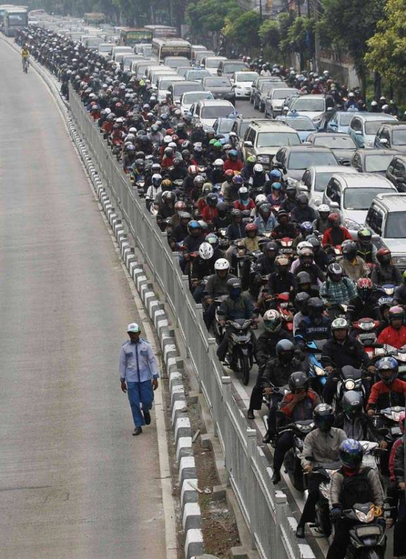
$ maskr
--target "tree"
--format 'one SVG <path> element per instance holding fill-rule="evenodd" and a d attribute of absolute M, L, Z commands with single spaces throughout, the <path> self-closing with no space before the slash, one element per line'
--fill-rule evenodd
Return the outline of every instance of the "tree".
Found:
<path fill-rule="evenodd" d="M 204 39 L 209 35 L 216 33 L 220 33 L 224 26 L 227 17 L 236 18 L 242 13 L 242 9 L 238 5 L 235 0 L 223 0 L 221 3 L 216 0 L 201 0 L 189 4 L 186 11 L 186 20 L 189 26 L 192 36 Z"/>
<path fill-rule="evenodd" d="M 249 11 L 242 13 L 237 19 L 228 17 L 222 32 L 228 40 L 229 39 L 241 49 L 246 51 L 252 48 L 256 48 L 260 47 L 259 29 L 261 24 L 261 19 L 259 14 L 255 11 Z"/>
<path fill-rule="evenodd" d="M 369 69 L 379 72 L 384 78 L 388 80 L 393 87 L 400 88 L 404 85 L 406 77 L 406 39 L 405 35 L 406 23 L 406 14 L 404 10 L 404 4 L 403 0 L 388 0 L 385 10 L 386 18 L 381 20 L 377 26 L 377 32 L 368 40 L 367 44 L 369 51 L 365 56 L 365 62 Z"/>
<path fill-rule="evenodd" d="M 281 35 L 280 22 L 277 20 L 271 20 L 271 19 L 263 22 L 259 30 L 259 35 L 263 45 L 275 50 L 279 50 L 279 44 L 281 39 Z"/>

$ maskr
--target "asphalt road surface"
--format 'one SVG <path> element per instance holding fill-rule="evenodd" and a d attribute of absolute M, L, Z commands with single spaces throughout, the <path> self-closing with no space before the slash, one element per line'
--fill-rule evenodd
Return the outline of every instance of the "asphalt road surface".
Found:
<path fill-rule="evenodd" d="M 166 550 L 157 438 L 155 422 L 138 438 L 131 437 L 133 426 L 127 398 L 120 391 L 117 368 L 120 345 L 126 340 L 126 324 L 140 319 L 118 256 L 57 108 L 45 85 L 34 71 L 23 75 L 20 56 L 0 40 L 0 239 L 0 356 L 0 558 L 7 559 L 165 558 Z"/>

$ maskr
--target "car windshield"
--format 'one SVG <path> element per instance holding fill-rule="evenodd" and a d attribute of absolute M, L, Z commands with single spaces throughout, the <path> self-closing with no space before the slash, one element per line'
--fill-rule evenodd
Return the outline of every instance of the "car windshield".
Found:
<path fill-rule="evenodd" d="M 292 109 L 297 111 L 310 112 L 318 111 L 319 112 L 323 112 L 325 109 L 325 103 L 324 99 L 316 98 L 297 98 L 292 105 Z"/>
<path fill-rule="evenodd" d="M 305 152 L 295 152 L 291 153 L 289 158 L 288 169 L 295 170 L 302 170 L 306 169 L 311 166 L 330 165 L 337 165 L 337 161 L 332 153 L 326 152 L 318 152 L 313 150 L 309 150 Z"/>
<path fill-rule="evenodd" d="M 373 200 L 378 194 L 383 193 L 387 193 L 391 191 L 387 189 L 377 188 L 349 188 L 345 190 L 344 197 L 344 208 L 348 210 L 368 210 Z"/>
<path fill-rule="evenodd" d="M 234 119 L 230 119 L 224 118 L 217 122 L 216 129 L 218 133 L 226 134 L 230 132 L 235 121 Z"/>
<path fill-rule="evenodd" d="M 230 115 L 233 111 L 233 108 L 228 106 L 213 106 L 209 107 L 205 107 L 202 109 L 201 118 L 206 119 L 214 119 L 222 117 L 226 117 Z"/>
<path fill-rule="evenodd" d="M 400 146 L 406 145 L 406 129 L 395 129 L 393 132 L 393 145 L 402 145 Z"/>
<path fill-rule="evenodd" d="M 188 76 L 187 76 L 189 80 L 197 80 L 202 79 L 210 74 L 209 73 L 209 72 L 205 70 L 200 70 L 198 71 L 189 71 Z"/>
<path fill-rule="evenodd" d="M 179 96 L 184 93 L 190 91 L 203 91 L 203 87 L 200 83 L 190 84 L 189 84 L 178 83 L 174 84 L 173 89 L 174 95 Z"/>
<path fill-rule="evenodd" d="M 386 226 L 385 237 L 388 238 L 397 238 L 402 239 L 406 237 L 406 212 L 392 212 L 388 214 Z"/>
<path fill-rule="evenodd" d="M 352 112 L 347 112 L 339 115 L 339 122 L 340 126 L 349 126 L 350 123 L 354 115 L 354 113 Z"/>
<path fill-rule="evenodd" d="M 297 90 L 287 89 L 276 89 L 272 94 L 272 98 L 275 99 L 285 99 L 293 95 L 297 94 Z"/>
<path fill-rule="evenodd" d="M 177 81 L 172 77 L 171 78 L 163 79 L 164 80 L 159 80 L 159 84 L 158 88 L 161 90 L 168 90 L 169 86 L 175 82 L 173 81 Z M 180 79 L 179 81 L 181 81 Z"/>
<path fill-rule="evenodd" d="M 376 135 L 381 125 L 388 122 L 389 121 L 379 120 L 374 120 L 370 121 L 366 121 L 365 126 L 365 133 L 368 135 Z M 394 122 L 393 121 L 388 123 L 390 124 Z"/>
<path fill-rule="evenodd" d="M 288 132 L 263 132 L 258 134 L 257 146 L 258 148 L 269 147 L 292 146 L 300 145 L 300 139 L 296 133 Z"/>
<path fill-rule="evenodd" d="M 373 155 L 365 155 L 365 172 L 382 172 L 386 171 L 389 165 L 393 158 L 393 154 L 387 155 L 379 155 L 375 154 Z"/>
<path fill-rule="evenodd" d="M 192 104 L 198 102 L 199 100 L 206 99 L 212 99 L 213 97 L 211 93 L 207 92 L 189 92 L 191 93 L 186 93 L 183 98 L 183 103 L 186 104 Z"/>
<path fill-rule="evenodd" d="M 109 45 L 99 45 L 98 49 L 100 53 L 101 52 L 106 52 L 110 53 L 111 52 L 113 47 Z"/>
<path fill-rule="evenodd" d="M 221 60 L 217 59 L 206 59 L 205 66 L 205 67 L 210 68 L 218 68 L 220 64 Z"/>
<path fill-rule="evenodd" d="M 287 119 L 285 122 L 290 126 L 296 130 L 299 131 L 311 131 L 315 129 L 315 127 L 311 120 L 306 118 L 306 119 L 295 118 L 293 119 Z"/>
<path fill-rule="evenodd" d="M 324 172 L 316 173 L 315 178 L 315 183 L 314 190 L 318 192 L 324 192 L 331 177 L 333 173 L 333 171 L 331 172 Z"/>
<path fill-rule="evenodd" d="M 275 88 L 275 83 L 273 82 L 261 82 L 259 88 L 262 93 L 266 93 Z"/>
<path fill-rule="evenodd" d="M 239 82 L 252 82 L 257 76 L 257 74 L 256 73 L 248 72 L 243 72 L 237 75 L 236 77 L 236 81 Z"/>
<path fill-rule="evenodd" d="M 350 136 L 329 136 L 321 134 L 315 137 L 314 141 L 314 145 L 320 146 L 327 147 L 331 149 L 355 149 L 356 147 L 354 142 Z"/>
<path fill-rule="evenodd" d="M 226 62 L 228 63 L 224 63 L 223 68 L 224 73 L 233 73 L 237 71 L 240 71 L 247 67 L 245 63 L 241 62 Z"/>
<path fill-rule="evenodd" d="M 231 87 L 231 83 L 229 79 L 227 78 L 223 78 L 219 77 L 219 78 L 206 79 L 204 83 L 206 88 L 207 87 Z"/>

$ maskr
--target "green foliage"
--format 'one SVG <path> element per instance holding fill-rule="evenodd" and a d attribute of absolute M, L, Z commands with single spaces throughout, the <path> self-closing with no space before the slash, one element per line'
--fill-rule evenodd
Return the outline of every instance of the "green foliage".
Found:
<path fill-rule="evenodd" d="M 261 23 L 260 15 L 254 11 L 248 11 L 235 18 L 227 17 L 223 30 L 223 34 L 237 46 L 244 50 L 252 48 L 258 48 L 260 44 L 259 30 Z"/>
<path fill-rule="evenodd" d="M 227 17 L 235 20 L 242 13 L 242 9 L 238 5 L 235 0 L 225 0 L 220 2 L 217 0 L 200 0 L 195 2 L 191 2 L 186 9 L 186 21 L 190 28 L 192 35 L 196 37 L 204 37 L 212 33 L 219 33 L 225 25 Z"/>
<path fill-rule="evenodd" d="M 278 20 L 265 20 L 262 24 L 259 30 L 259 35 L 263 45 L 272 49 L 279 49 L 279 43 L 281 39 L 281 35 L 280 24 Z"/>
<path fill-rule="evenodd" d="M 314 21 L 312 18 L 304 17 L 296 17 L 288 28 L 287 34 L 284 37 L 280 42 L 280 47 L 282 51 L 287 51 L 309 56 L 312 54 L 311 50 L 308 43 L 309 32 L 312 35 L 314 31 Z"/>

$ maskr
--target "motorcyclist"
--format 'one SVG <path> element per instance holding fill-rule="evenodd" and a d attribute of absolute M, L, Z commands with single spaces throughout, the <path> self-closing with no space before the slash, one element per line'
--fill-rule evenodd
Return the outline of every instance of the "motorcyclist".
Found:
<path fill-rule="evenodd" d="M 371 276 L 372 282 L 376 285 L 382 285 L 387 284 L 400 285 L 402 282 L 402 275 L 398 267 L 392 263 L 392 256 L 390 250 L 385 247 L 378 249 L 376 256 L 378 264 L 372 271 Z"/>
<path fill-rule="evenodd" d="M 218 203 L 218 195 L 212 192 L 206 196 L 206 207 L 202 210 L 201 215 L 202 215 L 202 219 L 208 223 L 212 222 L 214 218 L 218 217 L 217 205 Z"/>
<path fill-rule="evenodd" d="M 341 444 L 347 437 L 344 431 L 333 426 L 334 424 L 334 412 L 332 408 L 329 404 L 324 403 L 318 405 L 314 410 L 313 415 L 316 429 L 308 434 L 304 441 L 302 456 L 302 466 L 304 470 L 308 475 L 308 497 L 296 530 L 297 537 L 301 538 L 305 538 L 305 523 L 314 521 L 315 513 L 315 507 L 319 497 L 319 485 L 324 479 L 321 475 L 313 471 L 316 467 L 331 463 L 337 462 L 339 458 L 339 449 Z"/>
<path fill-rule="evenodd" d="M 307 302 L 306 306 L 307 310 L 307 316 L 305 316 L 298 326 L 296 333 L 296 337 L 300 338 L 302 344 L 312 341 L 326 340 L 331 337 L 330 326 L 331 328 L 331 319 L 324 315 L 323 312 L 325 308 L 323 301 L 317 297 L 311 297 Z"/>
<path fill-rule="evenodd" d="M 280 410 L 284 415 L 284 421 L 287 423 L 298 421 L 311 419 L 315 409 L 320 405 L 320 397 L 310 388 L 308 378 L 306 374 L 300 370 L 291 374 L 288 382 L 290 391 L 284 395 L 283 399 L 280 405 Z M 273 466 L 273 475 L 272 480 L 275 485 L 281 480 L 280 471 L 286 453 L 293 445 L 294 436 L 292 432 L 286 431 L 279 436 L 276 443 Z M 284 380 L 283 376 L 280 380 Z"/>
<path fill-rule="evenodd" d="M 191 220 L 191 216 L 190 213 L 184 211 L 179 214 L 179 221 L 178 225 L 175 225 L 172 234 L 172 239 L 175 244 L 172 248 L 175 250 L 177 249 L 176 243 L 180 243 L 185 240 L 185 239 L 189 234 L 188 225 Z"/>
<path fill-rule="evenodd" d="M 275 241 L 268 241 L 265 245 L 263 254 L 259 257 L 256 263 L 255 267 L 255 271 L 259 273 L 261 276 L 265 276 L 276 271 L 275 264 L 275 259 L 278 254 L 279 247 Z"/>
<path fill-rule="evenodd" d="M 336 318 L 331 325 L 331 337 L 323 346 L 321 358 L 321 363 L 328 373 L 329 376 L 326 383 L 323 394 L 324 401 L 330 404 L 332 403 L 336 389 L 338 373 L 335 369 L 340 370 L 345 366 L 351 366 L 357 369 L 366 368 L 371 375 L 375 372 L 375 368 L 372 363 L 363 346 L 359 341 L 350 337 L 349 332 L 350 326 L 347 320 L 343 318 Z"/>
<path fill-rule="evenodd" d="M 224 202 L 218 202 L 217 207 L 217 216 L 214 217 L 212 221 L 215 232 L 221 229 L 226 228 L 230 225 L 231 221 L 231 216 L 229 212 L 229 206 Z"/>
<path fill-rule="evenodd" d="M 233 207 L 242 211 L 245 210 L 251 210 L 255 209 L 255 201 L 250 198 L 248 188 L 244 186 L 243 186 L 239 188 L 238 193 L 238 200 L 236 200 L 233 205 Z"/>
<path fill-rule="evenodd" d="M 330 207 L 326 204 L 322 204 L 318 207 L 318 211 L 319 215 L 313 222 L 313 230 L 321 234 L 324 234 L 326 230 L 330 227 L 330 222 L 327 220 L 331 212 Z"/>
<path fill-rule="evenodd" d="M 242 162 L 238 160 L 238 152 L 235 150 L 230 150 L 228 154 L 228 157 L 224 164 L 224 171 L 231 169 L 231 170 L 241 172 L 241 171 L 243 167 L 243 163 Z"/>
<path fill-rule="evenodd" d="M 248 182 L 249 180 L 253 175 L 254 171 L 254 167 L 257 161 L 256 157 L 255 155 L 251 155 L 246 159 L 245 166 L 242 168 L 241 173 L 241 177 L 242 177 L 244 181 Z"/>
<path fill-rule="evenodd" d="M 335 247 L 341 246 L 345 240 L 353 240 L 351 235 L 345 227 L 341 225 L 341 219 L 339 214 L 334 212 L 328 216 L 328 221 L 330 226 L 326 229 L 323 235 L 322 242 L 323 246 L 329 245 Z"/>
<path fill-rule="evenodd" d="M 327 269 L 327 279 L 322 284 L 320 290 L 320 297 L 324 300 L 326 304 L 334 305 L 347 304 L 356 297 L 356 289 L 354 283 L 348 278 L 343 276 L 343 271 L 340 265 L 336 263 L 331 263 Z"/>
<path fill-rule="evenodd" d="M 293 318 L 293 335 L 296 336 L 298 327 L 299 325 L 306 316 L 308 316 L 307 307 L 307 302 L 311 297 L 307 292 L 303 291 L 296 294 L 294 301 L 294 306 L 297 311 Z"/>
<path fill-rule="evenodd" d="M 281 209 L 285 210 L 286 212 L 291 213 L 298 203 L 297 200 L 297 190 L 295 186 L 291 184 L 288 184 L 285 190 L 286 197 L 282 203 Z"/>
<path fill-rule="evenodd" d="M 335 523 L 334 537 L 327 554 L 327 559 L 344 559 L 350 539 L 350 532 L 355 522 L 342 517 L 342 510 L 350 509 L 357 503 L 366 503 L 371 502 L 382 510 L 384 502 L 384 494 L 378 471 L 372 468 L 362 466 L 363 448 L 359 441 L 350 438 L 341 442 L 339 449 L 339 455 L 341 467 L 332 477 L 330 486 L 331 518 Z M 382 525 L 385 526 L 385 520 L 381 518 Z"/>
<path fill-rule="evenodd" d="M 293 293 L 296 288 L 296 282 L 295 277 L 289 270 L 289 260 L 286 256 L 280 255 L 275 258 L 276 272 L 270 274 L 268 284 L 268 296 L 271 297 L 278 294 L 289 292 Z"/>
<path fill-rule="evenodd" d="M 243 223 L 241 210 L 237 209 L 232 209 L 230 213 L 231 215 L 232 223 L 228 227 L 227 232 L 227 236 L 230 242 L 234 241 L 238 239 L 242 239 L 245 235 L 245 223 Z"/>
<path fill-rule="evenodd" d="M 297 238 L 297 231 L 295 225 L 290 221 L 288 212 L 284 210 L 279 210 L 277 216 L 277 220 L 278 224 L 275 227 L 272 233 L 272 237 L 276 239 L 280 239 L 286 237 L 293 239 Z"/>
<path fill-rule="evenodd" d="M 318 266 L 322 272 L 326 272 L 328 266 L 331 262 L 331 256 L 330 258 L 322 247 L 320 241 L 316 236 L 311 236 L 306 239 L 312 246 L 313 253 L 314 257 L 314 261 Z"/>
<path fill-rule="evenodd" d="M 372 242 L 372 232 L 368 229 L 365 228 L 358 231 L 357 236 L 357 254 L 368 264 L 375 264 L 377 261 L 376 256 L 377 252 L 377 248 Z"/>
<path fill-rule="evenodd" d="M 209 330 L 214 319 L 216 306 L 214 300 L 229 293 L 227 284 L 228 280 L 236 277 L 230 273 L 230 265 L 227 259 L 223 258 L 220 258 L 215 261 L 214 268 L 215 272 L 208 277 L 204 292 L 206 296 L 205 303 L 206 309 L 203 315 L 206 326 Z"/>
<path fill-rule="evenodd" d="M 406 306 L 406 272 L 405 270 L 402 274 L 403 284 L 397 287 L 394 294 L 394 299 L 396 303 L 402 305 L 402 306 Z"/>
<path fill-rule="evenodd" d="M 379 321 L 380 315 L 377 292 L 374 290 L 372 282 L 369 278 L 362 278 L 357 281 L 356 288 L 357 294 L 355 298 L 351 300 L 348 306 L 346 315 L 347 319 L 353 322 L 363 318 L 371 318 Z"/>
<path fill-rule="evenodd" d="M 251 187 L 251 188 L 256 189 L 263 187 L 266 181 L 266 177 L 264 169 L 262 165 L 258 163 L 256 163 L 253 167 L 253 172 L 251 176 L 248 181 Z"/>
<path fill-rule="evenodd" d="M 239 200 L 239 189 L 243 184 L 243 180 L 241 176 L 235 174 L 233 170 L 229 170 L 225 172 L 225 181 L 222 185 L 221 192 L 222 190 L 224 202 L 225 201 L 232 204 Z"/>
<path fill-rule="evenodd" d="M 399 349 L 406 345 L 406 327 L 404 324 L 405 312 L 401 306 L 394 306 L 389 309 L 388 317 L 389 325 L 378 335 L 378 343 L 383 344 L 388 344 L 398 349 Z"/>
<path fill-rule="evenodd" d="M 313 222 L 317 217 L 317 212 L 313 208 L 309 206 L 309 200 L 307 194 L 300 194 L 297 198 L 297 206 L 292 210 L 291 215 L 292 220 L 300 224 L 304 222 Z"/>
<path fill-rule="evenodd" d="M 282 191 L 282 184 L 279 182 L 274 182 L 271 186 L 271 191 L 269 195 L 267 195 L 267 201 L 271 207 L 277 206 L 281 206 L 283 202 L 285 197 Z"/>
<path fill-rule="evenodd" d="M 258 214 L 254 221 L 255 224 L 257 225 L 259 234 L 263 234 L 266 232 L 272 232 L 277 223 L 275 218 L 271 210 L 271 206 L 265 202 L 259 206 L 258 211 L 257 209 Z"/>
<path fill-rule="evenodd" d="M 219 308 L 218 313 L 220 324 L 224 325 L 227 320 L 246 319 L 252 319 L 256 318 L 256 314 L 254 314 L 254 306 L 249 296 L 242 293 L 242 289 L 241 280 L 238 278 L 233 278 L 228 280 L 227 284 L 229 295 L 222 303 Z M 227 327 L 223 338 L 217 350 L 217 355 L 220 361 L 224 363 L 228 348 L 229 340 L 232 333 L 231 327 Z M 252 331 L 251 333 L 252 339 L 255 348 L 255 337 Z"/>
<path fill-rule="evenodd" d="M 300 250 L 298 250 L 299 258 L 296 262 L 298 262 L 297 266 L 292 267 L 291 271 L 297 276 L 301 272 L 306 272 L 310 275 L 311 281 L 311 285 L 314 286 L 320 285 L 325 279 L 325 275 L 314 261 L 314 254 L 312 248 L 305 246 Z"/>
<path fill-rule="evenodd" d="M 345 393 L 341 402 L 342 411 L 336 415 L 334 426 L 344 430 L 348 437 L 360 441 L 364 441 L 379 442 L 382 449 L 386 448 L 386 443 L 375 427 L 373 420 L 364 410 L 364 404 L 362 396 L 357 391 L 349 391 Z"/>
<path fill-rule="evenodd" d="M 369 271 L 366 263 L 361 256 L 357 255 L 357 246 L 355 242 L 349 240 L 342 243 L 342 251 L 343 257 L 339 261 L 340 265 L 344 272 L 347 277 L 354 282 L 355 282 L 361 278 L 364 278 L 368 275 Z"/>

